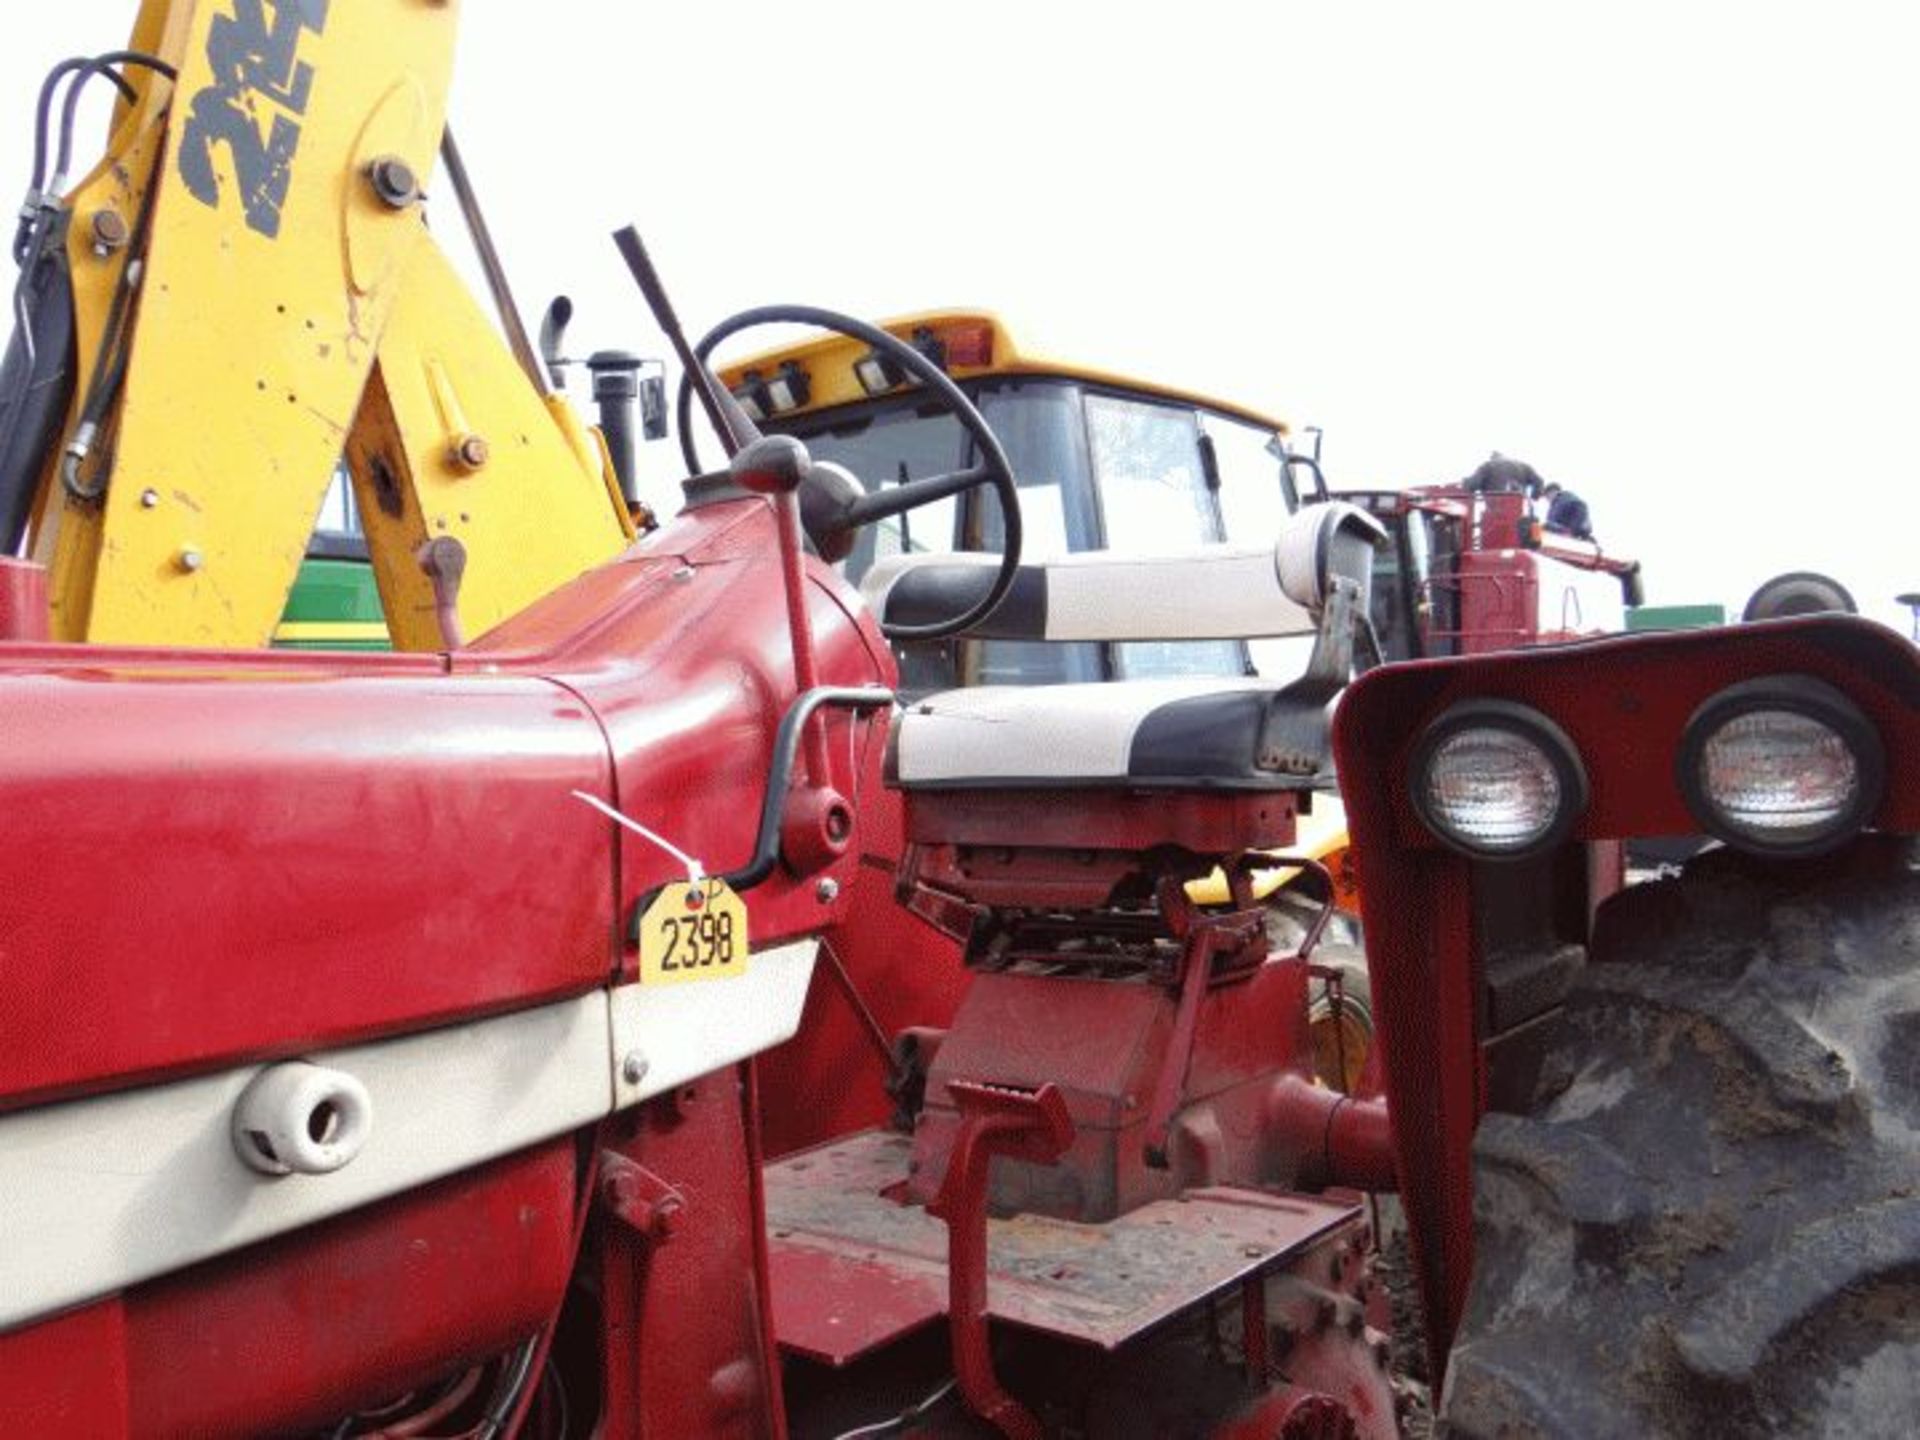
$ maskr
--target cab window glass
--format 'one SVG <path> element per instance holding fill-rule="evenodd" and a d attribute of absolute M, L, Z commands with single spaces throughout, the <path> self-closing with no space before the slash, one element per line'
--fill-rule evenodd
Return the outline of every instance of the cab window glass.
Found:
<path fill-rule="evenodd" d="M 870 492 L 962 468 L 966 438 L 957 421 L 945 410 L 913 411 L 894 410 L 854 417 L 815 431 L 800 431 L 812 458 L 834 462 L 848 469 Z M 955 547 L 958 500 L 951 497 L 862 528 L 845 563 L 846 576 L 856 584 L 878 559 L 909 552 L 948 551 Z"/>
<path fill-rule="evenodd" d="M 1090 488 L 1086 438 L 1080 422 L 1077 387 L 1058 383 L 1014 383 L 990 389 L 978 398 L 982 414 L 1008 454 L 1020 488 L 1023 525 L 1023 558 L 1035 561 L 1098 547 L 1097 514 Z M 997 496 L 989 488 L 974 492 L 978 498 L 970 547 L 999 551 L 1004 544 L 1004 528 Z"/>
<path fill-rule="evenodd" d="M 980 398 L 982 413 L 1007 452 L 1020 486 L 1024 560 L 1032 562 L 1097 547 L 1097 518 L 1089 484 L 1085 433 L 1080 421 L 1077 386 L 1044 382 L 1010 384 L 987 391 Z M 1041 684 L 1104 679 L 1100 646 L 1088 643 L 994 641 L 967 642 L 962 662 L 969 682 L 989 684 Z M 990 490 L 978 490 L 969 547 L 999 552 L 1004 545 L 1004 524 L 997 498 Z"/>
<path fill-rule="evenodd" d="M 1220 481 L 1219 500 L 1227 540 L 1251 544 L 1274 543 L 1290 511 L 1282 482 L 1281 461 L 1271 448 L 1275 440 L 1273 431 L 1210 414 L 1202 417 L 1203 428 L 1213 444 Z"/>
<path fill-rule="evenodd" d="M 1201 449 L 1199 423 L 1192 409 L 1089 393 L 1086 402 L 1087 430 L 1108 545 L 1114 551 L 1139 553 L 1166 552 L 1219 541 L 1224 537 Z M 1125 642 L 1113 646 L 1120 675 L 1137 678 L 1243 674 L 1246 668 L 1244 647 L 1234 640 Z"/>
<path fill-rule="evenodd" d="M 1141 552 L 1203 543 L 1222 539 L 1201 456 L 1197 418 L 1192 410 L 1090 393 L 1086 401 L 1086 419 L 1094 472 L 1100 492 L 1108 546 L 1114 550 Z"/>

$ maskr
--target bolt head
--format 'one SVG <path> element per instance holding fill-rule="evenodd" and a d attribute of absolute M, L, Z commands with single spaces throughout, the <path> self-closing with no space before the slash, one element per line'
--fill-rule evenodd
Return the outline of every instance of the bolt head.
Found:
<path fill-rule="evenodd" d="M 638 1051 L 630 1052 L 622 1059 L 621 1074 L 624 1081 L 629 1084 L 638 1084 L 644 1079 L 650 1068 L 649 1063 Z"/>
<path fill-rule="evenodd" d="M 103 257 L 116 252 L 128 242 L 129 230 L 125 219 L 115 210 L 103 208 L 93 212 L 89 221 L 91 244 L 96 254 Z"/>
<path fill-rule="evenodd" d="M 490 458 L 489 446 L 483 438 L 477 435 L 466 435 L 457 440 L 451 447 L 449 457 L 455 466 L 463 470 L 474 471 L 484 467 Z"/>
<path fill-rule="evenodd" d="M 142 491 L 138 501 L 143 509 L 152 509 L 158 506 L 160 499 L 158 492 L 150 487 Z"/>
<path fill-rule="evenodd" d="M 819 881 L 815 891 L 817 901 L 822 904 L 831 903 L 838 898 L 840 891 L 839 882 L 830 876 Z"/>
<path fill-rule="evenodd" d="M 420 198 L 418 180 L 411 166 L 399 156 L 383 155 L 369 162 L 366 173 L 374 193 L 382 203 L 393 209 L 408 208 Z"/>
<path fill-rule="evenodd" d="M 185 573 L 194 573 L 204 566 L 204 556 L 197 549 L 184 548 L 176 554 L 175 562 L 178 569 Z"/>

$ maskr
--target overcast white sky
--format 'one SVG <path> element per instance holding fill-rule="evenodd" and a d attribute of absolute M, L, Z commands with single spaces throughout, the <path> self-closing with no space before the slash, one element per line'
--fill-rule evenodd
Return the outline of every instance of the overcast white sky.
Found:
<path fill-rule="evenodd" d="M 1652 601 L 1741 600 L 1761 578 L 1794 567 L 1831 572 L 1873 613 L 1907 628 L 1892 594 L 1920 587 L 1920 496 L 1912 420 L 1920 390 L 1920 10 L 1897 4 L 1332 5 L 1011 3 L 633 4 L 605 0 L 473 1 L 463 18 L 452 113 L 530 325 L 552 292 L 573 294 L 578 344 L 665 351 L 606 236 L 637 221 L 692 331 L 755 303 L 802 300 L 873 317 L 956 303 L 997 308 L 1025 341 L 1074 358 L 1228 396 L 1325 430 L 1335 485 L 1395 485 L 1457 478 L 1498 447 L 1586 495 L 1608 547 L 1644 559 Z M 133 0 L 65 0 L 61 6 L 9 6 L 1 61 L 0 198 L 23 190 L 34 86 L 57 58 L 122 42 Z"/>

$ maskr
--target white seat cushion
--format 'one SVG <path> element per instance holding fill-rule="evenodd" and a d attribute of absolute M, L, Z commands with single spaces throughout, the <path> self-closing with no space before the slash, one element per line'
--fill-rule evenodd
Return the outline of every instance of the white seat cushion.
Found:
<path fill-rule="evenodd" d="M 1117 787 L 1129 789 L 1269 789 L 1294 787 L 1302 781 L 1255 768 L 1254 761 L 1273 684 L 1256 680 L 1181 679 L 1042 686 L 984 686 L 945 692 L 908 706 L 896 725 L 888 769 L 888 781 L 904 789 Z"/>
<path fill-rule="evenodd" d="M 968 632 L 977 638 L 1066 642 L 1238 639 L 1312 634 L 1325 595 L 1336 536 L 1345 531 L 1377 540 L 1380 524 L 1350 504 L 1330 503 L 1310 506 L 1289 517 L 1273 545 L 1220 544 L 1155 555 L 1102 551 L 1078 553 L 1022 564 L 1002 606 Z M 922 624 L 962 613 L 986 594 L 1001 561 L 997 555 L 968 552 L 890 556 L 874 565 L 862 581 L 862 591 L 882 624 Z"/>

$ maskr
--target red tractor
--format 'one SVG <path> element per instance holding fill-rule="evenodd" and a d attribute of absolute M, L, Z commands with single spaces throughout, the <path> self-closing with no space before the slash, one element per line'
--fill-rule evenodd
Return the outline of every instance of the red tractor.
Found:
<path fill-rule="evenodd" d="M 95 178 L 141 192 L 130 231 L 37 299 L 1 377 L 0 492 L 69 528 L 54 564 L 0 563 L 0 790 L 11 876 L 0 892 L 0 1434 L 42 1436 L 1392 1436 L 1401 1426 L 1393 1342 L 1420 1323 L 1448 1422 L 1464 1433 L 1884 1433 L 1916 1408 L 1911 833 L 1919 666 L 1905 642 L 1860 620 L 1824 619 L 1382 666 L 1340 697 L 1367 645 L 1378 521 L 1350 504 L 1303 506 L 1272 546 L 1021 565 L 1019 491 L 1002 445 L 963 392 L 911 345 L 853 320 L 781 306 L 764 318 L 828 324 L 908 374 L 973 437 L 978 463 L 874 490 L 756 427 L 694 364 L 730 466 L 689 480 L 684 514 L 523 608 L 509 554 L 447 545 L 545 434 L 535 417 L 481 436 L 451 398 L 486 387 L 450 345 L 416 365 L 424 290 L 390 291 L 438 127 L 418 85 L 298 58 L 353 24 L 445 41 L 441 8 L 309 4 L 207 7 L 135 33 L 171 45 L 194 96 L 169 128 L 162 87 L 91 60 L 131 88 L 165 164 Z M 347 431 L 355 484 L 388 523 L 445 532 L 385 555 L 384 580 L 439 649 L 388 655 L 47 641 L 90 583 L 58 559 L 92 542 L 94 621 L 109 582 L 278 613 L 268 586 L 223 588 L 246 550 L 171 542 L 233 478 L 205 461 L 282 424 L 318 455 Z M 760 1054 L 795 1033 L 824 937 L 852 930 L 869 828 L 898 827 L 901 907 L 957 938 L 952 1021 L 903 1035 L 893 1100 L 903 1121 L 762 1163 Z M 1354 824 L 1382 1045 L 1360 1095 L 1320 1085 L 1309 1024 L 1317 933 L 1276 949 L 1249 874 L 1286 850 L 1336 761 Z M 895 711 L 892 640 L 962 633 L 1092 642 L 1297 635 L 1311 650 L 1288 676 L 946 691 Z M 189 130 L 254 133 L 232 88 L 295 111 L 358 88 L 368 127 L 305 118 L 304 156 L 371 153 L 286 202 L 336 208 L 342 227 L 282 222 L 284 166 L 238 188 L 179 160 Z M 876 613 L 830 567 L 859 528 L 985 486 L 1000 497 L 1005 554 L 901 572 Z M 213 285 L 259 314 L 202 374 L 219 405 L 139 357 L 185 307 L 179 217 L 224 233 L 224 267 L 287 280 L 290 303 Z M 1618 892 L 1617 841 L 1701 829 L 1723 841 L 1679 881 Z M 1393 1315 L 1368 1194 L 1400 1192 L 1419 1303 Z M 88 431 L 44 378 L 88 346 L 109 357 L 71 397 Z M 620 245 L 685 361 L 692 357 L 635 236 Z M 49 258 L 66 206 L 35 203 L 25 253 Z M 537 466 L 494 492 L 551 510 Z M 195 445 L 157 443 L 183 413 L 205 422 Z M 462 630 L 479 588 L 508 616 Z M 846 1082 L 816 1066 L 789 1108 Z M 1196 901 L 1187 884 L 1218 870 L 1226 898 Z M 327 388 L 269 386 L 283 361 Z M 344 264 L 350 288 L 295 286 Z M 82 338 L 52 344 L 69 300 Z"/>
<path fill-rule="evenodd" d="M 1035 740 L 981 750 L 974 712 L 922 705 L 886 736 L 892 662 L 870 616 L 805 546 L 828 550 L 853 527 L 955 489 L 991 483 L 1006 503 L 1012 545 L 992 582 L 920 631 L 974 621 L 1020 591 L 1016 490 L 993 435 L 952 384 L 908 348 L 841 320 L 917 374 L 981 441 L 985 466 L 866 497 L 787 439 L 740 432 L 732 471 L 691 483 L 683 518 L 466 647 L 439 657 L 181 652 L 11 642 L 0 655 L 0 702 L 14 740 L 0 772 L 22 878 L 3 898 L 9 961 L 0 1180 L 9 1225 L 0 1352 L 9 1430 L 68 1434 L 471 1433 L 836 1433 L 952 1366 L 956 1393 L 925 1422 L 964 1434 L 982 1415 L 1006 1432 L 1186 1433 L 1357 1416 L 1366 1434 L 1391 1434 L 1394 1410 L 1362 1201 L 1325 1185 L 1389 1183 L 1386 1108 L 1317 1087 L 1307 1032 L 1308 958 L 1269 955 L 1258 906 L 1194 907 L 1180 882 L 1289 839 L 1296 807 L 1325 777 L 1327 703 L 1346 678 L 1374 537 L 1358 512 L 1324 506 L 1288 536 L 1260 606 L 1319 636 L 1309 672 L 1287 686 L 1201 684 L 1178 696 L 1086 687 L 1121 709 L 1097 730 L 1075 688 L 1015 691 Z M 866 760 L 885 744 L 908 806 L 912 885 L 968 928 L 979 977 L 929 1062 L 914 1136 L 867 1135 L 760 1170 L 750 1055 L 793 1031 L 820 935 L 852 876 Z M 1228 565 L 1215 630 L 1244 608 L 1245 565 Z M 1027 1337 L 994 1354 L 992 1320 Z M 1075 748 L 1048 753 L 1065 719 Z"/>
<path fill-rule="evenodd" d="M 1885 630 L 1840 618 L 1385 667 L 1348 693 L 1337 742 L 1357 835 L 1392 1108 L 1318 1087 L 1306 1027 L 1311 955 L 1270 953 L 1256 905 L 1193 906 L 1182 881 L 1284 845 L 1328 762 L 1327 707 L 1346 679 L 1378 534 L 1354 508 L 1309 506 L 1270 564 L 1262 615 L 1291 614 L 1315 637 L 1313 661 L 1292 681 L 960 691 L 920 703 L 886 734 L 891 661 L 871 618 L 816 558 L 852 526 L 958 486 L 993 484 L 1017 514 L 1003 464 L 865 497 L 788 440 L 743 434 L 730 474 L 693 482 L 682 519 L 459 652 L 427 657 L 179 653 L 11 643 L 0 660 L 16 875 L 4 898 L 8 967 L 0 1180 L 9 1230 L 0 1353 L 9 1431 L 39 1434 L 803 1434 L 1387 1435 L 1397 1427 L 1387 1325 L 1362 1189 L 1400 1189 L 1414 1243 L 1431 1360 L 1460 1430 L 1693 1434 L 1712 1416 L 1761 1434 L 1875 1419 L 1912 1402 L 1909 1083 L 1899 1052 L 1912 989 L 1905 847 L 1920 801 L 1891 781 L 1917 744 L 1915 655 Z M 751 1054 L 789 1031 L 855 854 L 863 757 L 881 746 L 906 803 L 906 894 L 964 929 L 973 986 L 928 1057 L 912 1132 L 853 1135 L 761 1170 Z M 1130 628 L 1124 588 L 1098 607 L 1098 562 L 1036 585 L 1011 550 L 989 579 L 927 571 L 922 627 L 1037 604 L 1043 630 Z M 1699 826 L 1727 842 L 1683 881 L 1603 897 L 1587 856 L 1596 843 Z M 1172 563 L 1201 638 L 1240 622 L 1249 568 Z M 946 378 L 903 346 L 897 358 L 997 448 Z"/>
<path fill-rule="evenodd" d="M 1545 530 L 1526 494 L 1516 491 L 1477 492 L 1459 484 L 1394 491 L 1340 491 L 1336 498 L 1364 509 L 1385 526 L 1391 542 L 1382 548 L 1371 601 L 1383 651 L 1390 660 L 1479 653 L 1616 632 L 1626 628 L 1626 609 L 1642 603 L 1639 563 L 1606 554 L 1596 543 Z"/>

